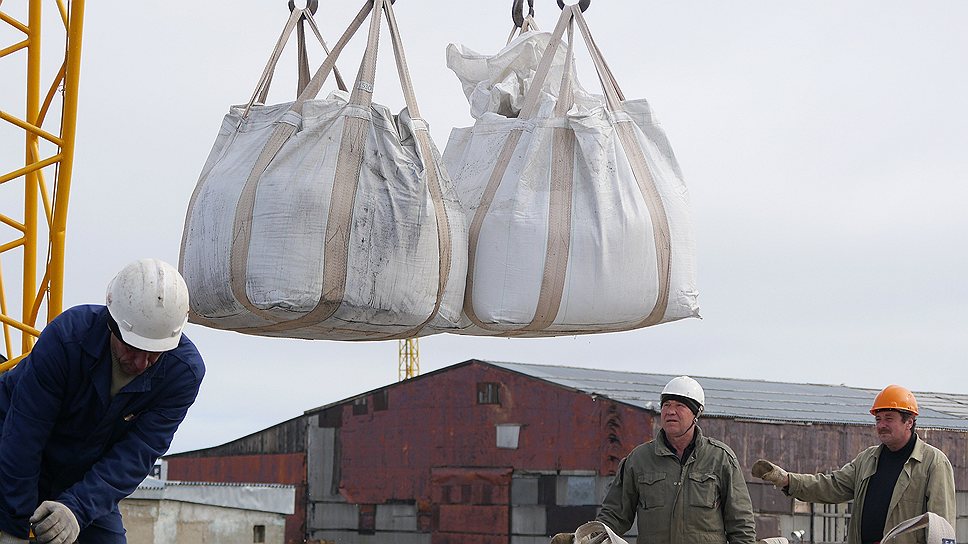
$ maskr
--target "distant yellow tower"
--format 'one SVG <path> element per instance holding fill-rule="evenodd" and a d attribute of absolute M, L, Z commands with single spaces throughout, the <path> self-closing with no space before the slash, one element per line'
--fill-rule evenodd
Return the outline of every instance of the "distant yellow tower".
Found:
<path fill-rule="evenodd" d="M 0 103 L 0 128 L 8 135 L 8 128 L 20 133 L 23 141 L 23 162 L 8 154 L 0 155 L 0 325 L 3 331 L 3 343 L 0 347 L 0 372 L 11 368 L 29 352 L 44 325 L 63 310 L 64 255 L 68 200 L 73 166 L 84 0 L 30 0 L 8 3 L 9 9 L 0 8 L 0 26 L 8 26 L 23 39 L 14 43 L 0 43 L 0 61 L 4 70 L 19 58 L 25 61 L 25 77 L 21 80 L 4 78 L 4 86 L 10 86 L 10 96 L 24 99 L 24 103 L 12 104 Z M 43 58 L 49 62 L 51 53 L 63 52 L 63 59 L 43 70 L 41 46 L 45 48 Z M 21 277 L 4 277 L 4 268 L 11 260 L 18 263 L 13 268 Z M 46 3 L 57 8 L 54 17 L 43 17 L 41 6 Z M 21 293 L 19 312 L 15 300 L 7 300 L 7 291 Z M 52 23 L 53 32 L 42 31 L 42 23 Z"/>
<path fill-rule="evenodd" d="M 399 358 L 398 367 L 398 381 L 402 381 L 419 375 L 419 347 L 417 338 L 411 338 L 398 341 Z"/>

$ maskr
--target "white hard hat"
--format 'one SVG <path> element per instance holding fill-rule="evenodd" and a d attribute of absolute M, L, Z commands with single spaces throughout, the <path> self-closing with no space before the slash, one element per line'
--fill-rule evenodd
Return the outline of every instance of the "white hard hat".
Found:
<path fill-rule="evenodd" d="M 698 382 L 692 378 L 687 376 L 679 376 L 669 381 L 661 392 L 660 397 L 664 399 L 667 395 L 682 397 L 693 400 L 698 403 L 700 409 L 704 409 L 705 401 L 704 391 Z"/>
<path fill-rule="evenodd" d="M 129 264 L 117 274 L 107 287 L 106 302 L 109 313 L 117 324 L 122 340 L 133 347 L 146 351 L 159 352 L 171 350 L 178 346 L 182 331 L 188 319 L 189 297 L 185 281 L 174 267 L 158 259 L 142 259 Z"/>

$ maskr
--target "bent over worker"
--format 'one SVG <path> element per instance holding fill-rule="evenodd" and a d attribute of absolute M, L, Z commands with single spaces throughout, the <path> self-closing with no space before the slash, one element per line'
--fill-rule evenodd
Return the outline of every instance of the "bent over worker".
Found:
<path fill-rule="evenodd" d="M 118 503 L 138 487 L 159 457 L 168 450 L 174 433 L 195 400 L 204 374 L 204 362 L 193 344 L 182 332 L 187 320 L 189 304 L 187 286 L 175 267 L 155 259 L 142 259 L 123 268 L 107 287 L 106 305 L 79 305 L 60 314 L 45 327 L 31 353 L 16 367 L 0 377 L 0 544 L 25 543 L 31 525 L 39 543 L 126 543 Z"/>
<path fill-rule="evenodd" d="M 903 521 L 930 512 L 945 518 L 951 525 L 955 526 L 956 508 L 953 470 L 949 460 L 943 452 L 920 439 L 915 431 L 918 408 L 914 394 L 900 385 L 889 385 L 877 395 L 870 410 L 875 419 L 875 430 L 881 444 L 867 448 L 840 469 L 826 474 L 793 474 L 766 460 L 759 460 L 752 466 L 752 474 L 771 483 L 788 495 L 807 502 L 838 503 L 854 500 L 853 513 L 849 522 L 847 544 L 874 544 L 881 541 L 885 533 Z M 923 533 L 899 535 L 893 542 L 900 544 L 925 543 Z"/>
<path fill-rule="evenodd" d="M 726 444 L 703 435 L 697 423 L 705 404 L 704 391 L 697 381 L 687 376 L 681 376 L 670 380 L 661 393 L 660 430 L 655 440 L 637 446 L 620 464 L 607 492 L 597 519 L 621 535 L 629 529 L 637 516 L 637 544 L 752 544 L 755 540 L 754 520 L 750 495 L 736 456 Z"/>

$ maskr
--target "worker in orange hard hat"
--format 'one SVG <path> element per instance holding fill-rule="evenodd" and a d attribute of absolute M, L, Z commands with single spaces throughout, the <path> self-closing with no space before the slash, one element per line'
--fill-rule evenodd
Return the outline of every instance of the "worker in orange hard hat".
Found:
<path fill-rule="evenodd" d="M 804 501 L 826 503 L 839 503 L 854 500 L 853 511 L 848 529 L 847 544 L 878 544 L 891 528 L 906 520 L 930 512 L 942 517 L 954 527 L 956 515 L 955 491 L 952 464 L 943 452 L 923 441 L 914 430 L 919 410 L 915 396 L 907 389 L 898 385 L 888 385 L 876 396 L 870 410 L 875 419 L 875 430 L 881 445 L 869 447 L 840 469 L 824 474 L 793 474 L 766 460 L 758 460 L 752 467 L 752 474 L 771 483 L 788 495 Z M 910 533 L 897 536 L 890 542 L 900 544 L 924 543 L 923 534 Z"/>

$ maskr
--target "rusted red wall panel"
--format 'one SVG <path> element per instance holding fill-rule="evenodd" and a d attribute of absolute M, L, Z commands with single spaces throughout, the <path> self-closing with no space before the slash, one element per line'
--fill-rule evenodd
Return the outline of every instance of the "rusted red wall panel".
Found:
<path fill-rule="evenodd" d="M 508 518 L 509 506 L 453 505 L 438 505 L 438 521 L 437 526 L 440 532 L 467 533 L 476 533 L 494 535 L 507 535 L 509 528 Z"/>
<path fill-rule="evenodd" d="M 429 472 L 432 467 L 512 467 L 517 470 L 597 470 L 603 474 L 613 473 L 619 459 L 651 435 L 651 417 L 645 412 L 608 400 L 581 394 L 522 375 L 476 362 L 420 379 L 400 383 L 389 389 L 388 410 L 373 411 L 371 401 L 366 414 L 354 415 L 351 405 L 344 406 L 340 431 L 342 458 L 341 492 L 351 503 L 381 503 L 390 499 L 429 498 Z M 495 426 L 498 422 L 522 424 L 519 447 L 515 449 L 497 449 Z M 500 405 L 476 403 L 478 382 L 500 383 Z"/>
<path fill-rule="evenodd" d="M 306 461 L 306 453 L 277 454 L 195 458 L 168 458 L 168 480 L 207 482 L 256 483 L 290 484 L 295 486 L 295 510 L 293 514 L 286 517 L 285 539 L 287 544 L 301 544 L 305 538 L 307 478 Z"/>
<path fill-rule="evenodd" d="M 207 458 L 168 458 L 168 478 L 174 480 L 208 482 L 270 483 L 291 484 L 304 484 L 306 479 L 306 455 L 302 453 L 286 454 L 247 455 Z"/>

